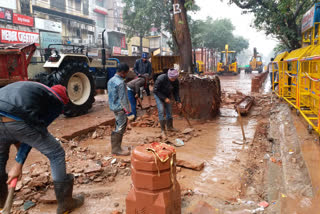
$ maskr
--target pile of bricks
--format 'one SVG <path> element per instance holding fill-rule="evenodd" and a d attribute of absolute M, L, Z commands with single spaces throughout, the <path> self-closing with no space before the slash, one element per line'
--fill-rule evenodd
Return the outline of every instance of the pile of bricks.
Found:
<path fill-rule="evenodd" d="M 268 72 L 263 72 L 263 73 L 255 75 L 252 77 L 251 88 L 251 92 L 255 92 L 257 93 L 259 92 L 261 87 L 262 87 L 262 85 L 266 79 L 268 75 Z"/>

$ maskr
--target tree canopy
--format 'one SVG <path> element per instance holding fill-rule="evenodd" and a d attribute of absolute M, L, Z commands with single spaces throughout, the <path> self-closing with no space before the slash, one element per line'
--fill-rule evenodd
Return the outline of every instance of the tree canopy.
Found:
<path fill-rule="evenodd" d="M 152 0 L 123 0 L 123 3 L 125 3 L 123 14 L 123 22 L 125 26 L 126 35 L 129 39 L 134 36 L 138 36 L 143 37 L 148 36 L 152 27 L 157 28 L 159 32 L 162 30 L 170 32 L 172 36 L 172 41 L 169 42 L 169 45 L 174 52 L 178 52 L 176 38 L 174 30 L 173 13 L 172 5 L 172 1 L 162 0 L 164 1 Z M 196 11 L 200 8 L 195 4 L 193 0 L 185 0 L 184 6 L 187 11 Z"/>
<path fill-rule="evenodd" d="M 161 12 L 162 8 L 157 3 L 157 1 L 151 0 L 122 0 L 125 5 L 123 12 L 123 21 L 125 28 L 126 34 L 128 38 L 132 38 L 133 36 L 137 36 L 144 37 L 148 35 L 152 27 L 159 28 L 160 30 L 161 22 L 161 17 L 155 11 Z"/>
<path fill-rule="evenodd" d="M 316 0 L 229 0 L 229 2 L 235 4 L 239 7 L 242 8 L 244 13 L 254 13 L 254 26 L 259 30 L 264 30 L 267 35 L 271 35 L 279 40 L 282 44 L 289 49 L 298 49 L 301 45 L 301 22 L 303 14 L 315 3 L 318 1 Z"/>
<path fill-rule="evenodd" d="M 198 48 L 202 47 L 216 49 L 220 50 L 224 50 L 226 44 L 229 44 L 230 49 L 240 52 L 245 49 L 247 49 L 249 45 L 248 41 L 241 36 L 234 36 L 233 32 L 235 28 L 230 19 L 218 19 L 214 20 L 209 17 L 205 20 L 190 20 L 191 35 L 193 46 L 194 48 Z"/>

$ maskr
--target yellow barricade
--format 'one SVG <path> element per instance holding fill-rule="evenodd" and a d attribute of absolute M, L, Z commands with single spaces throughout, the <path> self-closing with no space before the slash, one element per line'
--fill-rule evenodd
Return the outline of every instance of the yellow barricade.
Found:
<path fill-rule="evenodd" d="M 305 118 L 309 125 L 310 132 L 313 128 L 316 132 L 320 133 L 320 121 L 319 123 L 320 115 L 320 73 L 320 45 L 316 45 L 318 46 L 313 46 L 304 58 L 301 59 L 301 64 L 300 87 L 300 109 L 301 115 Z"/>
<path fill-rule="evenodd" d="M 272 83 L 272 90 L 277 94 L 275 95 L 280 96 L 279 89 L 281 87 L 277 86 L 279 85 L 279 67 L 284 65 L 282 63 L 282 62 L 284 58 L 288 55 L 288 52 L 283 52 L 276 56 L 276 57 L 272 63 L 272 72 L 271 77 L 272 75 L 272 80 L 271 85 Z"/>
<path fill-rule="evenodd" d="M 288 54 L 284 59 L 282 63 L 279 63 L 282 65 L 279 69 L 280 74 L 279 75 L 280 88 L 279 89 L 280 96 L 284 99 L 291 105 L 295 108 L 299 110 L 300 102 L 300 90 L 299 86 L 300 80 L 299 72 L 300 68 L 300 62 L 301 58 L 305 56 L 308 51 L 313 48 L 313 46 L 310 46 L 302 48 L 293 51 Z"/>

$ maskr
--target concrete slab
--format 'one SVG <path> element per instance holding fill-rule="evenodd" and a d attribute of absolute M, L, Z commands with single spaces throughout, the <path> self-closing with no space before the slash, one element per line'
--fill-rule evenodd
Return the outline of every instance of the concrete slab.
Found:
<path fill-rule="evenodd" d="M 107 102 L 107 95 L 96 95 L 96 101 L 93 105 L 93 107 L 88 114 L 84 115 L 78 117 L 68 118 L 62 115 L 49 126 L 49 131 L 54 136 L 58 138 L 63 138 L 68 140 L 77 136 L 81 134 L 84 134 L 94 130 L 99 126 L 104 125 L 114 125 L 114 116 L 113 112 L 109 108 Z"/>

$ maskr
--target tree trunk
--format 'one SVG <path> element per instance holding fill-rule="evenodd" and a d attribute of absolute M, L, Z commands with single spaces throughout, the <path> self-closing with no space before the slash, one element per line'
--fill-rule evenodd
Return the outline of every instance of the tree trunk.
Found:
<path fill-rule="evenodd" d="M 187 18 L 187 14 L 185 6 L 185 0 L 173 0 L 174 16 L 173 14 L 174 23 L 174 27 L 176 39 L 179 50 L 181 62 L 180 63 L 180 69 L 184 70 L 185 72 L 189 72 L 193 73 L 192 60 L 192 48 L 191 37 L 188 23 Z"/>

